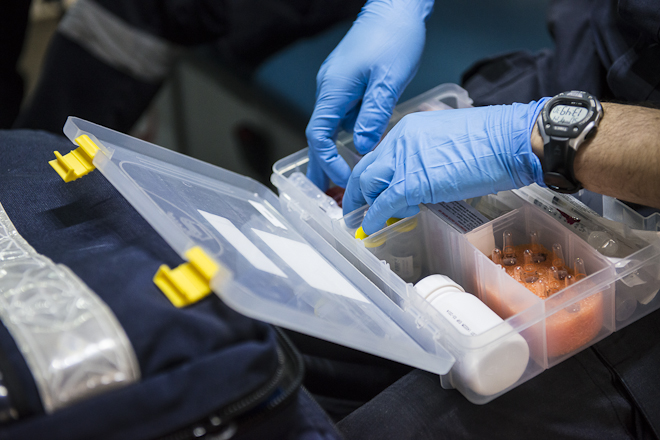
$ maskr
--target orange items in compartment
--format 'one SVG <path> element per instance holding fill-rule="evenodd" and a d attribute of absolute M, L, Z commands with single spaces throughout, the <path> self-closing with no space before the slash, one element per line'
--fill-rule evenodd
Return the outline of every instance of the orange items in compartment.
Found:
<path fill-rule="evenodd" d="M 493 262 L 502 266 L 506 272 L 529 290 L 541 298 L 546 299 L 587 276 L 583 260 L 576 257 L 573 268 L 569 268 L 565 261 L 561 245 L 555 243 L 551 252 L 540 244 L 537 232 L 530 233 L 530 243 L 517 246 L 513 244 L 513 235 L 508 231 L 504 231 L 504 249 L 495 248 L 490 256 Z M 585 345 L 598 334 L 603 324 L 603 300 L 600 292 L 553 313 L 546 318 L 547 351 L 549 357 L 557 357 L 571 352 Z M 516 309 L 515 304 L 498 304 L 499 313 L 503 316 L 510 316 L 522 311 Z"/>
<path fill-rule="evenodd" d="M 554 313 L 546 319 L 547 350 L 549 357 L 561 356 L 585 345 L 598 334 L 603 324 L 603 299 L 601 293 L 597 293 Z"/>
<path fill-rule="evenodd" d="M 524 245 L 511 246 L 505 254 L 505 258 L 501 264 L 508 274 L 518 281 L 534 293 L 543 298 L 550 296 L 546 292 L 542 293 L 538 291 L 537 286 L 544 284 L 550 289 L 557 287 L 563 288 L 565 283 L 565 275 L 558 280 L 553 277 L 551 252 L 539 244 L 538 257 L 535 259 L 539 262 L 534 262 L 534 257 L 531 252 L 529 243 Z M 494 256 L 502 251 L 496 248 L 493 252 Z M 514 262 L 513 264 L 505 265 L 504 261 Z M 530 251 L 526 256 L 525 251 Z M 494 261 L 499 258 L 495 257 Z"/>

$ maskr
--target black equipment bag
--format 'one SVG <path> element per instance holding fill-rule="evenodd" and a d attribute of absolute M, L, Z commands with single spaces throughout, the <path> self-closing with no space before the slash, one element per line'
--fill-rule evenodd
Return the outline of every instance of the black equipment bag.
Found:
<path fill-rule="evenodd" d="M 15 340 L 5 326 L 0 326 L 0 370 L 6 396 L 0 396 L 0 420 L 0 439 L 151 439 L 156 438 L 271 439 L 332 439 L 340 437 L 328 417 L 300 385 L 304 365 L 296 350 L 280 332 L 271 326 L 245 317 L 232 310 L 213 294 L 185 308 L 175 308 L 151 280 L 162 263 L 174 268 L 182 262 L 180 258 L 99 172 L 92 172 L 84 178 L 65 184 L 48 164 L 55 150 L 68 151 L 72 146 L 65 138 L 35 131 L 0 131 L 0 150 L 2 157 L 0 176 L 0 202 L 20 235 L 39 253 L 70 268 L 112 311 L 129 339 L 137 358 L 141 375 L 137 382 L 93 396 L 48 413 L 44 409 L 34 378 Z M 11 405 L 11 411 L 3 411 L 5 403 Z"/>

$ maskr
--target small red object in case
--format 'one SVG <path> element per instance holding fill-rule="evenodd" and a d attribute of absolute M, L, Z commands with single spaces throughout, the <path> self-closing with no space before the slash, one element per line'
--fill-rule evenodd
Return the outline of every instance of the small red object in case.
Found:
<path fill-rule="evenodd" d="M 329 188 L 326 192 L 326 196 L 327 195 L 333 198 L 339 207 L 342 207 L 342 203 L 343 197 L 345 190 L 344 188 L 337 186 Z"/>

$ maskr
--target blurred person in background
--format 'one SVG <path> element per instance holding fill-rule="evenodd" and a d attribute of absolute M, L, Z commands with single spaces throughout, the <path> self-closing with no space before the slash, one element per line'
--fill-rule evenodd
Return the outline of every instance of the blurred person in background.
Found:
<path fill-rule="evenodd" d="M 218 58 L 243 75 L 248 74 L 267 57 L 297 39 L 315 34 L 342 19 L 355 16 L 363 0 L 96 0 L 79 0 L 64 15 L 50 44 L 34 95 L 15 123 L 15 128 L 34 128 L 60 133 L 67 117 L 73 115 L 124 132 L 129 131 L 154 97 L 182 53 L 187 49 L 206 44 L 214 45 Z"/>
<path fill-rule="evenodd" d="M 24 92 L 24 83 L 23 79 L 17 70 L 17 65 L 24 42 L 28 20 L 31 0 L 3 0 L 0 4 L 0 129 L 11 127 L 19 111 Z"/>

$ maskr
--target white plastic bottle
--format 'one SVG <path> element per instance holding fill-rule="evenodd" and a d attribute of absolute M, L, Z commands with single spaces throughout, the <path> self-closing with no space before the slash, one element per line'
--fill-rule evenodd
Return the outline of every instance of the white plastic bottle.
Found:
<path fill-rule="evenodd" d="M 476 336 L 489 332 L 487 342 L 480 338 L 478 344 L 456 344 L 457 350 L 454 354 L 458 360 L 452 369 L 452 379 L 456 378 L 476 393 L 485 396 L 496 394 L 506 389 L 518 381 L 526 369 L 529 358 L 529 348 L 525 339 L 475 296 L 469 293 L 447 276 L 436 274 L 424 278 L 415 285 L 416 291 L 423 297 L 463 335 Z"/>

